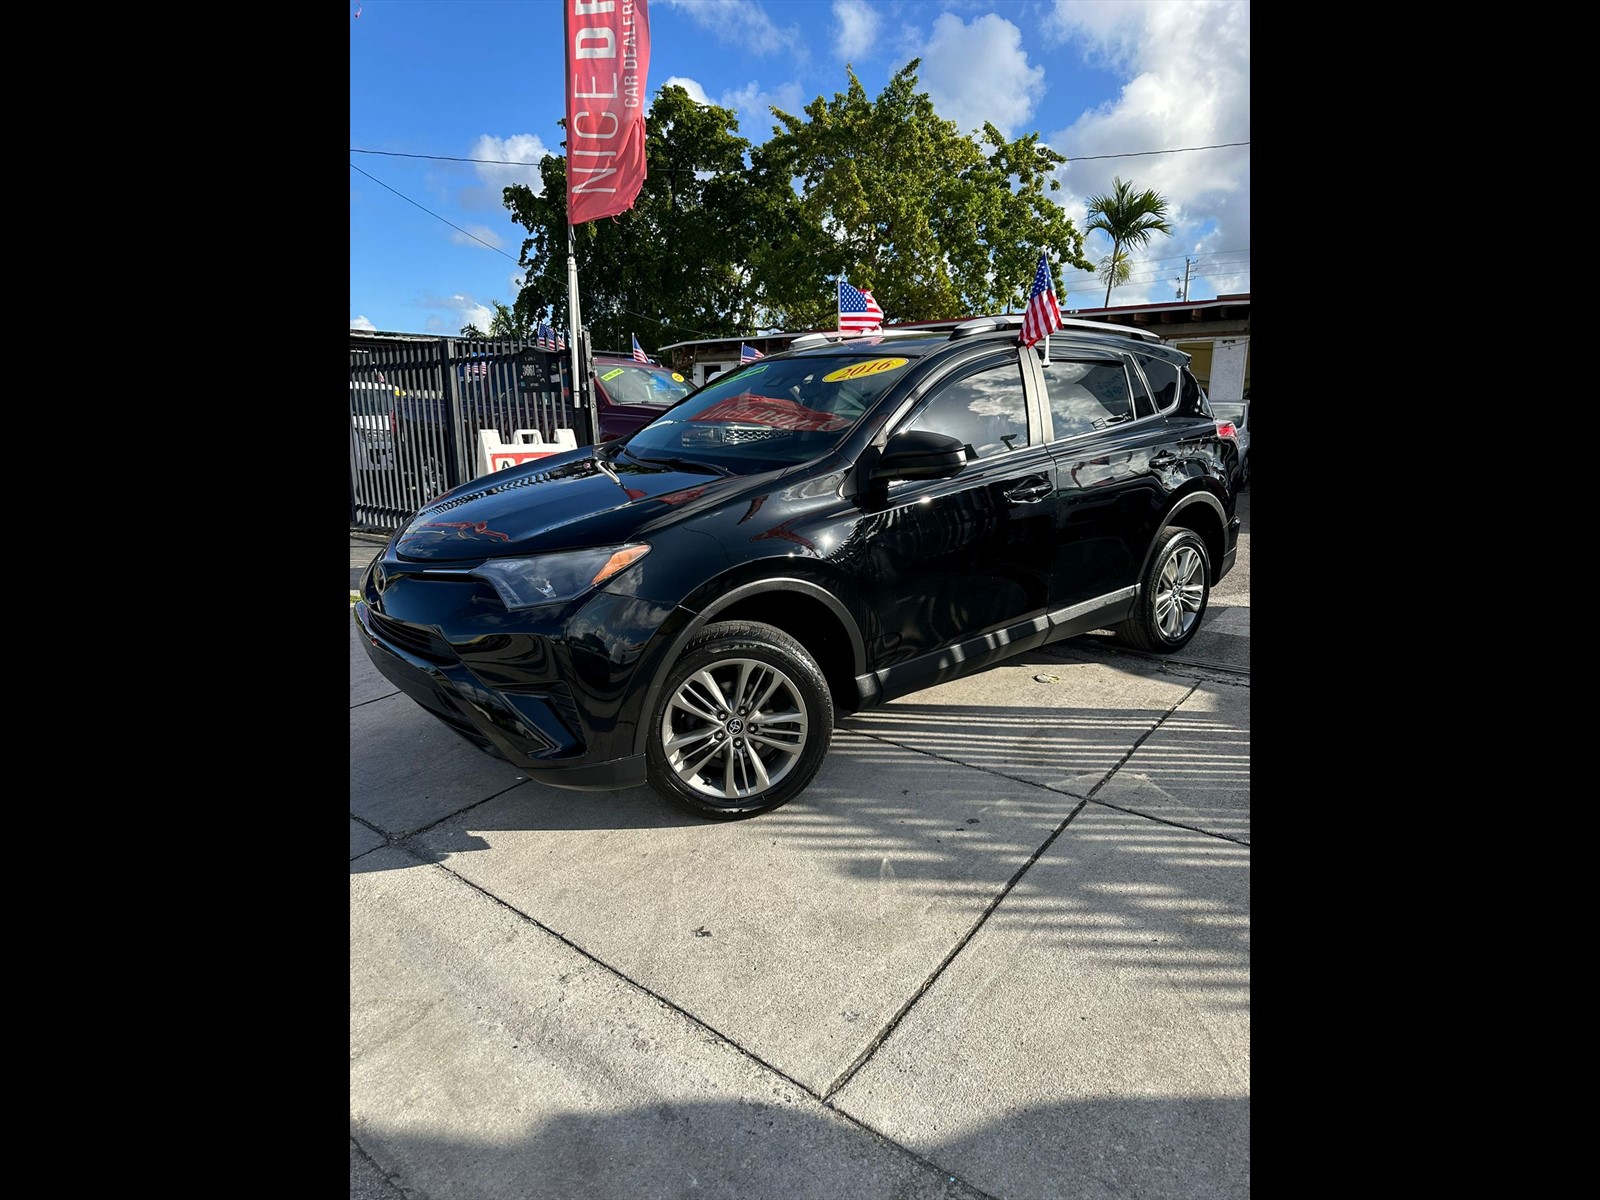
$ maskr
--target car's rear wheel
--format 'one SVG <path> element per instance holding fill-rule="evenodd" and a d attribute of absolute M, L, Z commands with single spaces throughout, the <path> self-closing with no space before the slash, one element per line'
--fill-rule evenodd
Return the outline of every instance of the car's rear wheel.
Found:
<path fill-rule="evenodd" d="M 1148 653 L 1171 653 L 1188 643 L 1198 631 L 1209 597 L 1209 561 L 1204 541 L 1191 530 L 1170 526 L 1163 530 L 1141 586 L 1132 617 L 1112 629 L 1119 641 Z"/>
<path fill-rule="evenodd" d="M 670 801 L 702 817 L 725 818 L 751 816 L 777 808 L 802 791 L 818 772 L 830 743 L 835 711 L 824 674 L 804 647 L 779 629 L 756 622 L 732 621 L 712 624 L 694 638 L 668 673 L 652 715 L 647 750 L 648 778 L 653 788 Z"/>

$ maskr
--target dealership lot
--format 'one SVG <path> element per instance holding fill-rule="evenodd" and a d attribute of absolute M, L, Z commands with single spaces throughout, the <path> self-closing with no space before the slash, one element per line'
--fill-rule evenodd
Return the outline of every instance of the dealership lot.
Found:
<path fill-rule="evenodd" d="M 350 1089 L 352 1197 L 998 1197 L 1248 1197 L 1250 1062 L 1249 492 L 1236 570 L 1214 591 L 1204 629 L 1174 661 L 1129 654 L 1090 634 L 842 720 L 819 776 L 794 802 L 750 821 L 703 823 L 645 788 L 584 794 L 547 788 L 463 743 L 375 672 L 351 629 Z M 351 533 L 351 584 L 380 546 Z"/>

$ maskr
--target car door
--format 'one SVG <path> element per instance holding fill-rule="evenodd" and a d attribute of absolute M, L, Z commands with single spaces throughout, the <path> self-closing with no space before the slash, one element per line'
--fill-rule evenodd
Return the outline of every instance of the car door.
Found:
<path fill-rule="evenodd" d="M 898 481 L 887 485 L 887 506 L 871 517 L 867 549 L 868 657 L 874 669 L 905 667 L 897 673 L 904 684 L 959 672 L 1043 638 L 1049 590 L 1047 543 L 1050 534 L 1054 463 L 1041 438 L 1037 411 L 1031 410 L 1018 349 L 1011 347 L 960 365 L 937 381 L 891 432 L 924 428 L 951 435 L 968 446 L 968 461 L 958 475 L 947 479 Z"/>
<path fill-rule="evenodd" d="M 1145 554 L 1162 517 L 1164 494 L 1156 475 L 1163 455 L 1170 455 L 1169 436 L 1150 393 L 1129 356 L 1118 351 L 1078 345 L 1067 339 L 1052 339 L 1048 358 L 1030 356 L 1043 392 L 1042 406 L 1048 449 L 1056 471 L 1049 540 L 1052 638 L 1068 635 L 1120 615 L 1115 606 L 1132 597 Z"/>

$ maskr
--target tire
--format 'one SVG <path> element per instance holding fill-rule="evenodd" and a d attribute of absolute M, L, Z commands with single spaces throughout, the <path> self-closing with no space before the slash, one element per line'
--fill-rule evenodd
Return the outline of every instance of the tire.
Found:
<path fill-rule="evenodd" d="M 835 711 L 828 685 L 818 665 L 802 645 L 781 630 L 757 622 L 733 621 L 710 624 L 694 638 L 668 672 L 650 720 L 647 748 L 648 781 L 668 801 L 699 816 L 717 819 L 748 817 L 773 810 L 793 798 L 811 782 L 828 753 Z"/>
<path fill-rule="evenodd" d="M 1188 643 L 1198 630 L 1209 600 L 1209 560 L 1204 541 L 1191 530 L 1169 526 L 1161 531 L 1156 550 L 1141 584 L 1133 616 L 1112 629 L 1120 642 L 1145 652 L 1161 654 L 1174 652 Z"/>

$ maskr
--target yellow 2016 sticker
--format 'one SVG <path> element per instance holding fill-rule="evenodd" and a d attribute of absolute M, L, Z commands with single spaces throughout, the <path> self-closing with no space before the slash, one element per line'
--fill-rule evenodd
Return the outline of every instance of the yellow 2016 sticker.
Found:
<path fill-rule="evenodd" d="M 676 382 L 684 382 L 685 377 L 681 374 L 675 371 L 672 374 L 672 379 Z"/>
<path fill-rule="evenodd" d="M 904 358 L 883 358 L 858 362 L 837 370 L 823 377 L 823 382 L 834 382 L 855 379 L 899 368 L 907 364 L 908 360 Z"/>

